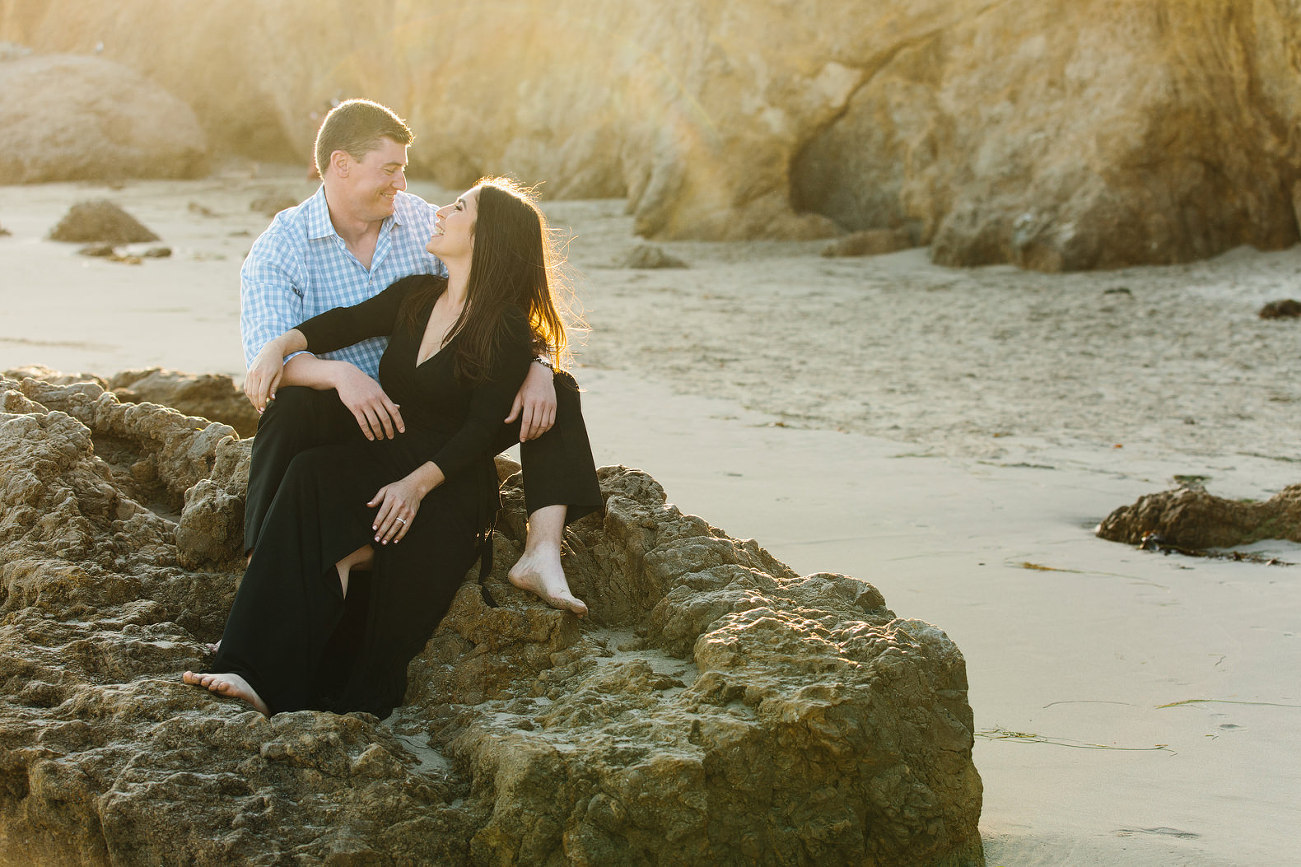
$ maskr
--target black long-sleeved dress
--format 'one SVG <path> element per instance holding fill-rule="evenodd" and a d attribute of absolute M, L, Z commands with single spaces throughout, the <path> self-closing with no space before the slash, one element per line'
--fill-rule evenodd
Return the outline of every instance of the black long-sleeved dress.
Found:
<path fill-rule="evenodd" d="M 307 708 L 369 712 L 384 717 L 400 703 L 405 692 L 407 663 L 424 647 L 475 558 L 500 502 L 492 445 L 532 359 L 530 332 L 524 312 L 510 309 L 502 318 L 498 356 L 482 382 L 467 384 L 453 373 L 457 337 L 421 364 L 415 362 L 433 304 L 446 286 L 444 278 L 419 275 L 401 280 L 363 304 L 328 311 L 298 326 L 313 353 L 329 351 L 375 336 L 392 336 L 379 368 L 380 384 L 401 410 L 407 431 L 390 440 L 361 441 L 310 449 L 293 460 L 263 522 L 260 539 L 234 601 L 217 656 L 209 670 L 243 675 L 273 713 Z M 369 542 L 376 550 L 370 579 L 367 617 L 360 648 L 339 672 L 318 671 L 328 642 L 345 608 L 335 562 Z M 429 460 L 438 465 L 447 480 L 426 495 L 403 541 L 382 546 L 373 542 L 375 509 L 366 505 L 383 486 L 404 477 Z M 432 289 L 411 317 L 401 308 L 410 295 Z"/>

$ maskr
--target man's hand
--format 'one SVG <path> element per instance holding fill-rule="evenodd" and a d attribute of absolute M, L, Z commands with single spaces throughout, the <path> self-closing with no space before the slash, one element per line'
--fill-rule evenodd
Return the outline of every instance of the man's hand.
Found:
<path fill-rule="evenodd" d="M 255 409 L 260 413 L 265 410 L 268 400 L 274 400 L 276 389 L 283 376 L 284 368 L 282 342 L 278 339 L 274 339 L 266 344 L 255 358 L 245 377 L 243 391 Z"/>
<path fill-rule="evenodd" d="M 392 402 L 377 382 L 354 366 L 346 363 L 339 367 L 339 372 L 335 377 L 334 386 L 342 403 L 352 412 L 362 431 L 369 440 L 392 438 L 406 430 L 399 411 L 399 405 Z"/>
<path fill-rule="evenodd" d="M 553 371 L 541 364 L 531 363 L 529 372 L 514 400 L 510 413 L 504 421 L 509 424 L 521 418 L 520 441 L 524 442 L 539 437 L 548 431 L 555 423 L 557 402 Z"/>

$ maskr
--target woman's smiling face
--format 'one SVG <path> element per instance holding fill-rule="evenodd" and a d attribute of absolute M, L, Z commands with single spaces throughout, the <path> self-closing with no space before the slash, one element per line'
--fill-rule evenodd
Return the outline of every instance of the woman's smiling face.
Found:
<path fill-rule="evenodd" d="M 437 209 L 434 230 L 426 248 L 431 253 L 443 259 L 452 258 L 468 258 L 473 248 L 474 230 L 477 218 L 478 187 L 466 192 L 453 203 Z"/>

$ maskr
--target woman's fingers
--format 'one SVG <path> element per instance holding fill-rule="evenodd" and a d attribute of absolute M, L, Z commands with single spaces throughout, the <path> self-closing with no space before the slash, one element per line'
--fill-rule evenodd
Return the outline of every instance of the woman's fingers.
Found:
<path fill-rule="evenodd" d="M 373 526 L 375 533 L 374 540 L 383 545 L 401 540 L 406 534 L 415 516 L 416 510 L 394 495 L 386 488 L 380 491 L 368 505 L 378 505 L 378 511 Z"/>

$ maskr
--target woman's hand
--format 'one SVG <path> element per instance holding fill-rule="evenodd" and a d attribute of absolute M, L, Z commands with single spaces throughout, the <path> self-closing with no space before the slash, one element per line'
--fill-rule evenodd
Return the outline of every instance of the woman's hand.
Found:
<path fill-rule="evenodd" d="M 397 543 L 405 536 L 414 520 L 425 492 L 413 476 L 409 476 L 384 486 L 367 505 L 378 509 L 372 527 L 375 532 L 375 541 L 387 546 L 390 541 Z"/>
<path fill-rule="evenodd" d="M 248 371 L 243 384 L 243 392 L 260 414 L 264 411 L 269 400 L 274 400 L 276 389 L 282 378 L 284 369 L 284 353 L 282 338 L 275 338 L 267 343 L 258 353 Z"/>
<path fill-rule="evenodd" d="M 515 398 L 510 413 L 504 422 L 509 424 L 519 418 L 521 423 L 520 441 L 524 442 L 541 436 L 555 424 L 557 401 L 553 371 L 548 367 L 531 362 L 529 371 Z"/>

